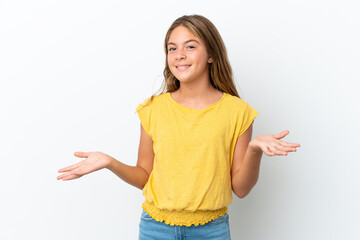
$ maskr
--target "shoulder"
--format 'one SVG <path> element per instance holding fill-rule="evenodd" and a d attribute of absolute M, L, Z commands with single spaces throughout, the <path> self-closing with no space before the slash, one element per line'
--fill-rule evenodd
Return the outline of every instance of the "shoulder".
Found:
<path fill-rule="evenodd" d="M 158 104 L 158 103 L 164 99 L 166 93 L 162 93 L 160 94 L 151 96 L 147 98 L 137 105 L 139 106 L 136 107 L 136 111 L 139 111 L 140 109 L 147 108 L 152 108 Z"/>
<path fill-rule="evenodd" d="M 229 95 L 227 99 L 228 99 L 227 103 L 225 104 L 226 108 L 225 106 L 227 112 L 231 112 L 231 114 L 237 118 L 243 118 L 246 116 L 256 116 L 258 113 L 258 111 L 251 106 L 248 102 L 236 96 L 231 95 L 227 94 Z"/>
<path fill-rule="evenodd" d="M 227 98 L 228 99 L 227 104 L 229 106 L 232 108 L 243 108 L 247 106 L 248 104 L 248 102 L 236 96 L 230 94 L 226 94 L 228 95 Z"/>

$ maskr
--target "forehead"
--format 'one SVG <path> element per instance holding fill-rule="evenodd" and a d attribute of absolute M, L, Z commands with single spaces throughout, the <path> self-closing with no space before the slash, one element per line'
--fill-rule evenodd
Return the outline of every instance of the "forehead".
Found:
<path fill-rule="evenodd" d="M 172 43 L 176 44 L 180 44 L 185 42 L 191 39 L 193 39 L 199 42 L 200 43 L 202 42 L 201 39 L 200 39 L 196 36 L 187 28 L 181 25 L 177 27 L 171 32 L 169 39 L 168 44 Z"/>

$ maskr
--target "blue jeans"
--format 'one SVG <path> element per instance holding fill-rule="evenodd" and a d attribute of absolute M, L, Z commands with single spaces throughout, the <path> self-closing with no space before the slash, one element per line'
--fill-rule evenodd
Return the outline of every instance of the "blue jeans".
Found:
<path fill-rule="evenodd" d="M 150 217 L 150 216 L 147 212 L 143 210 L 139 227 L 139 240 L 231 240 L 230 233 L 229 221 L 229 217 L 228 213 L 222 216 L 203 225 L 196 226 L 192 225 L 189 227 L 176 225 L 172 226 L 164 222 L 159 222 Z"/>

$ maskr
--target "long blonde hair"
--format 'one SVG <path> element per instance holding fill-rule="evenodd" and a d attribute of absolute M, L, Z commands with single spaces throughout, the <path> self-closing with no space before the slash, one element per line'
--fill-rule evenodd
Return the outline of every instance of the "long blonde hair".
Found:
<path fill-rule="evenodd" d="M 196 36 L 202 40 L 206 47 L 207 52 L 213 58 L 213 62 L 209 64 L 209 72 L 210 82 L 213 87 L 218 90 L 240 98 L 234 83 L 231 65 L 228 59 L 226 48 L 222 39 L 218 31 L 212 22 L 203 16 L 199 15 L 185 15 L 175 20 L 169 28 L 166 34 L 164 44 L 164 48 L 166 56 L 165 61 L 165 67 L 163 71 L 164 80 L 158 92 L 161 91 L 159 95 L 165 92 L 172 92 L 176 90 L 180 87 L 180 82 L 171 72 L 167 62 L 168 46 L 168 42 L 171 34 L 174 29 L 179 26 L 184 26 Z M 153 94 L 146 105 L 150 103 L 157 94 Z"/>

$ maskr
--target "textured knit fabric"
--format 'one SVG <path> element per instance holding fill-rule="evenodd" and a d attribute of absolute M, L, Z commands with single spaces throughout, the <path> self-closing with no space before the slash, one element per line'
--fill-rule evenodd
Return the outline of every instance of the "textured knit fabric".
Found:
<path fill-rule="evenodd" d="M 231 240 L 231 236 L 229 220 L 229 215 L 227 214 L 209 222 L 203 225 L 193 226 L 195 225 L 187 226 L 179 226 L 175 225 L 173 226 L 166 224 L 163 222 L 159 222 L 152 218 L 147 212 L 143 210 L 141 216 L 139 226 L 139 236 L 138 240 L 181 240 L 179 239 L 186 240 Z"/>
<path fill-rule="evenodd" d="M 155 96 L 150 103 L 150 97 L 136 107 L 143 128 L 153 141 L 154 158 L 153 169 L 143 190 L 145 201 L 141 206 L 151 217 L 158 221 L 171 225 L 189 226 L 203 224 L 226 214 L 230 203 L 232 203 L 231 170 L 234 149 L 238 137 L 244 133 L 254 120 L 258 113 L 245 101 L 235 96 L 225 93 L 219 101 L 207 107 L 200 110 L 188 108 L 176 102 L 168 92 Z"/>

